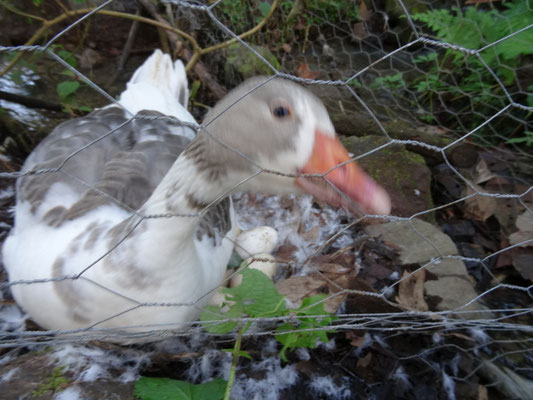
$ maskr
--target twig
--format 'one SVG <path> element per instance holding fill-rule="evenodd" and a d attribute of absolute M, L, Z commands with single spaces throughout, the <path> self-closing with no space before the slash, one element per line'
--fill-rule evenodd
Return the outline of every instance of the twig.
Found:
<path fill-rule="evenodd" d="M 181 56 L 188 62 L 187 67 L 188 72 L 193 65 L 193 70 L 200 79 L 205 85 L 218 99 L 223 98 L 227 91 L 215 80 L 204 66 L 203 64 L 197 61 L 199 57 L 201 49 L 199 47 L 194 47 L 194 51 L 192 55 L 189 49 L 182 47 Z M 150 15 L 163 25 L 170 27 L 166 20 L 158 13 L 154 5 L 150 2 L 146 0 L 138 0 L 141 5 L 147 10 Z M 177 33 L 169 29 L 167 34 L 170 40 L 174 45 L 175 47 L 179 47 L 180 39 Z"/>
<path fill-rule="evenodd" d="M 118 72 L 122 71 L 129 55 L 131 51 L 132 46 L 138 30 L 140 22 L 138 20 L 134 20 L 130 29 L 127 40 L 120 58 L 117 68 Z M 140 16 L 140 8 L 136 12 L 136 16 Z"/>
<path fill-rule="evenodd" d="M 163 23 L 147 18 L 136 15 L 121 12 L 105 10 L 99 10 L 95 13 L 99 14 L 123 18 L 146 23 L 158 27 L 165 29 L 181 36 L 188 40 L 194 49 L 200 50 L 200 48 L 194 37 L 176 28 L 174 28 L 165 23 Z M 27 14 L 25 16 L 40 20 L 43 24 L 23 46 L 29 46 L 34 45 L 41 36 L 51 27 L 73 16 L 86 14 L 91 12 L 95 9 L 81 9 L 79 10 L 74 10 L 63 14 L 51 20 L 47 20 Z M 20 51 L 0 73 L 0 77 L 9 71 L 16 63 L 24 53 Z M 5 6 L 3 2 L 0 2 L 1 5 L 12 11 L 12 9 Z M 16 12 L 17 14 L 21 14 L 20 12 Z"/>
<path fill-rule="evenodd" d="M 251 29 L 237 36 L 241 40 L 259 31 L 267 22 L 273 14 L 278 5 L 280 0 L 274 0 L 268 13 L 258 24 Z M 226 41 L 200 50 L 201 55 L 207 54 L 207 53 L 227 47 L 232 44 L 238 41 L 235 37 Z"/>

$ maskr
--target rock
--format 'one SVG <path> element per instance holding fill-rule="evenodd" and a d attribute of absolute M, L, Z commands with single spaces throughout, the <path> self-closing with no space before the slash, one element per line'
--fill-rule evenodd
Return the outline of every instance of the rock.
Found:
<path fill-rule="evenodd" d="M 431 264 L 426 266 L 426 270 L 436 277 L 436 280 L 429 280 L 425 282 L 424 287 L 427 296 L 436 296 L 441 299 L 436 306 L 439 311 L 459 309 L 461 313 L 457 315 L 462 318 L 489 318 L 489 314 L 485 312 L 474 312 L 487 309 L 476 300 L 466 307 L 462 307 L 478 296 L 474 288 L 474 280 L 468 273 L 462 259 L 448 258 L 437 259 L 441 256 L 453 256 L 458 254 L 456 246 L 450 238 L 433 225 L 417 219 L 410 221 L 394 221 L 378 225 L 370 225 L 365 227 L 365 231 L 369 236 L 380 239 L 396 248 L 399 253 L 399 259 L 402 264 L 414 264 L 425 265 L 434 260 Z M 474 311 L 467 313 L 463 311 Z"/>
<path fill-rule="evenodd" d="M 234 86 L 246 79 L 258 75 L 272 75 L 273 71 L 255 54 L 245 47 L 238 43 L 229 46 L 226 50 L 226 62 L 224 67 L 225 71 L 225 82 L 229 87 Z M 282 69 L 280 63 L 268 48 L 254 45 L 249 45 L 255 50 L 278 70 Z"/>
<path fill-rule="evenodd" d="M 386 189 L 392 200 L 392 210 L 391 214 L 404 217 L 410 217 L 416 214 L 433 208 L 433 201 L 431 195 L 431 173 L 423 158 L 419 155 L 406 150 L 404 146 L 393 144 L 366 156 L 357 161 L 376 181 Z M 386 139 L 377 136 L 349 137 L 343 141 L 348 150 L 356 156 L 366 153 L 386 143 Z M 433 213 L 422 214 L 421 218 L 433 222 L 435 217 Z"/>

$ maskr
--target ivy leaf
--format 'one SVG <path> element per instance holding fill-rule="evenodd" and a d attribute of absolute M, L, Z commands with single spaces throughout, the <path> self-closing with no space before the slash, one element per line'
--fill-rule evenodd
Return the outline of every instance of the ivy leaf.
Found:
<path fill-rule="evenodd" d="M 70 94 L 74 93 L 79 87 L 81 83 L 74 81 L 66 81 L 59 83 L 56 88 L 57 92 L 59 96 L 62 100 L 67 98 Z"/>
<path fill-rule="evenodd" d="M 209 399 L 218 400 L 223 398 L 227 382 L 219 378 L 212 380 L 212 381 L 197 385 L 184 381 L 175 380 L 167 378 L 154 378 L 142 377 L 135 383 L 134 395 L 142 400 L 202 400 Z"/>

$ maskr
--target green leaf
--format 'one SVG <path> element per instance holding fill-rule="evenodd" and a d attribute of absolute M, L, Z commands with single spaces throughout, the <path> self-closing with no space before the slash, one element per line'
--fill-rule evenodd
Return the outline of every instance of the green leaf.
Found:
<path fill-rule="evenodd" d="M 258 6 L 263 18 L 265 18 L 268 14 L 271 8 L 271 5 L 267 2 L 260 2 Z"/>
<path fill-rule="evenodd" d="M 190 101 L 194 100 L 201 86 L 201 81 L 197 80 L 196 80 L 192 83 L 189 95 L 189 99 Z"/>
<path fill-rule="evenodd" d="M 201 311 L 200 318 L 204 327 L 209 333 L 218 334 L 226 334 L 234 330 L 237 326 L 237 322 L 229 321 L 223 322 L 219 322 L 227 319 L 240 318 L 243 311 L 239 305 L 235 305 L 229 308 L 228 312 L 222 313 L 218 307 L 212 305 L 208 305 Z"/>
<path fill-rule="evenodd" d="M 76 60 L 73 54 L 67 50 L 61 49 L 58 51 L 58 55 L 70 65 L 70 66 L 75 67 L 76 65 Z"/>
<path fill-rule="evenodd" d="M 59 83 L 56 88 L 58 94 L 60 98 L 60 99 L 64 99 L 68 97 L 69 95 L 73 93 L 79 88 L 80 84 L 79 82 L 75 81 L 66 81 Z"/>
<path fill-rule="evenodd" d="M 296 323 L 290 322 L 280 326 L 276 331 L 276 340 L 283 345 L 280 355 L 283 360 L 287 361 L 285 353 L 287 349 L 292 349 L 301 347 L 312 348 L 316 347 L 317 341 L 328 342 L 328 338 L 327 333 L 332 331 L 321 328 L 329 325 L 337 318 L 324 310 L 324 295 L 316 295 L 303 299 L 301 307 L 294 312 Z M 307 330 L 314 328 L 320 328 L 317 330 Z"/>
<path fill-rule="evenodd" d="M 196 385 L 185 381 L 180 381 L 167 378 L 154 378 L 142 377 L 135 383 L 134 395 L 142 400 L 218 400 L 223 398 L 227 382 L 219 378 L 213 380 L 205 383 Z"/>
<path fill-rule="evenodd" d="M 252 356 L 247 352 L 243 350 L 239 350 L 238 352 L 238 356 L 240 357 L 244 357 L 250 360 L 253 360 Z M 235 351 L 236 350 L 232 348 L 230 349 L 222 349 L 222 351 L 230 353 L 234 353 Z"/>
<path fill-rule="evenodd" d="M 271 279 L 261 271 L 250 269 L 246 269 L 241 272 L 243 279 L 242 284 L 234 288 L 225 288 L 221 291 L 226 295 L 226 301 L 232 304 L 227 311 L 223 313 L 218 307 L 212 306 L 206 306 L 199 316 L 206 330 L 211 333 L 223 334 L 228 333 L 235 329 L 237 322 L 229 321 L 220 323 L 218 321 L 246 316 L 253 318 L 285 315 L 287 311 L 284 302 L 284 297 L 278 293 Z"/>
<path fill-rule="evenodd" d="M 528 147 L 533 145 L 533 132 L 529 131 L 524 131 L 525 136 L 523 137 L 517 138 L 513 138 L 506 141 L 506 143 L 511 144 L 525 143 Z"/>
<path fill-rule="evenodd" d="M 284 297 L 277 291 L 270 277 L 260 271 L 253 269 L 246 269 L 242 271 L 243 279 L 241 285 L 230 289 L 223 289 L 222 293 L 225 293 L 230 300 L 236 302 L 236 305 L 241 305 L 245 314 L 252 318 L 261 317 L 276 316 L 285 311 Z"/>

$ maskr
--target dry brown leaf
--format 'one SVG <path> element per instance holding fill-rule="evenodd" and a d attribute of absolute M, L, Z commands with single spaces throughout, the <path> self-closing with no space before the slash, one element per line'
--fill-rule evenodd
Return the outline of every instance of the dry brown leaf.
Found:
<path fill-rule="evenodd" d="M 333 264 L 319 264 L 315 266 L 316 270 L 322 269 L 329 271 L 322 274 L 316 273 L 306 276 L 298 276 L 276 282 L 276 289 L 283 295 L 298 307 L 303 299 L 318 294 L 329 294 L 324 303 L 324 310 L 331 313 L 337 311 L 347 295 L 346 293 L 339 293 L 348 287 L 350 279 L 350 271 L 343 267 Z"/>
<path fill-rule="evenodd" d="M 318 240 L 320 232 L 320 228 L 322 228 L 318 225 L 316 225 L 316 226 L 312 228 L 305 232 L 300 232 L 300 237 L 304 239 L 305 241 L 310 242 L 315 242 Z"/>
<path fill-rule="evenodd" d="M 297 276 L 284 280 L 278 281 L 275 286 L 279 293 L 283 295 L 292 302 L 299 306 L 304 298 L 312 296 L 316 291 L 326 285 L 326 281 L 314 275 L 308 276 Z"/>
<path fill-rule="evenodd" d="M 359 13 L 359 19 L 363 21 L 369 21 L 372 16 L 373 16 L 374 12 L 371 10 L 369 10 L 365 2 L 366 1 L 361 1 Z"/>
<path fill-rule="evenodd" d="M 361 347 L 363 344 L 365 339 L 365 335 L 363 333 L 359 333 L 355 331 L 347 331 L 345 335 L 348 340 L 349 340 L 351 345 L 354 347 Z"/>
<path fill-rule="evenodd" d="M 354 270 L 353 268 L 350 269 L 334 263 L 323 263 L 316 266 L 316 269 L 328 275 L 329 278 L 332 279 L 332 275 L 334 277 L 338 275 L 348 274 Z"/>
<path fill-rule="evenodd" d="M 475 173 L 474 182 L 475 184 L 479 184 L 485 182 L 486 182 L 495 177 L 497 177 L 490 170 L 485 160 L 482 159 L 481 158 L 475 168 Z"/>
<path fill-rule="evenodd" d="M 519 215 L 516 221 L 516 226 L 519 230 L 509 236 L 510 243 L 514 245 L 533 239 L 533 215 L 528 210 Z M 521 244 L 522 247 L 533 246 L 533 242 Z"/>
<path fill-rule="evenodd" d="M 303 63 L 299 65 L 297 72 L 297 76 L 306 79 L 315 79 L 321 73 L 317 72 L 313 72 L 310 70 L 308 65 L 304 63 Z"/>
<path fill-rule="evenodd" d="M 290 53 L 292 49 L 292 48 L 289 44 L 285 43 L 282 44 L 282 48 L 286 53 Z"/>
<path fill-rule="evenodd" d="M 396 302 L 410 310 L 423 311 L 428 311 L 429 307 L 424 298 L 424 285 L 426 274 L 426 270 L 422 269 L 410 275 L 408 271 L 404 271 L 403 276 L 411 275 L 399 283 L 398 295 L 396 298 Z"/>
<path fill-rule="evenodd" d="M 481 221 L 485 221 L 496 212 L 497 206 L 497 201 L 494 197 L 490 197 L 478 195 L 465 199 L 464 215 L 468 218 Z M 470 195 L 474 193 L 474 190 L 467 186 L 465 195 Z M 483 192 L 482 188 L 475 186 L 479 192 Z"/>

